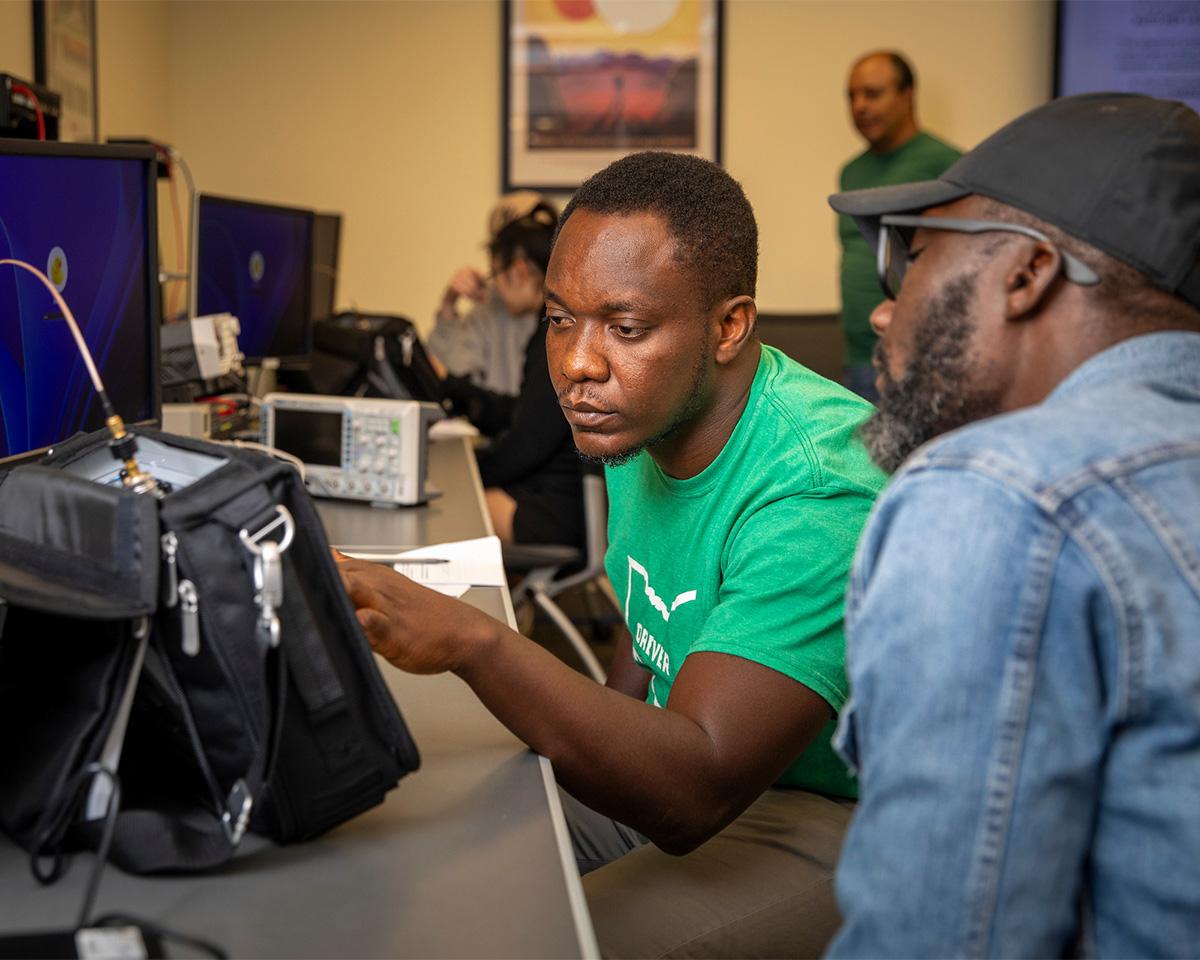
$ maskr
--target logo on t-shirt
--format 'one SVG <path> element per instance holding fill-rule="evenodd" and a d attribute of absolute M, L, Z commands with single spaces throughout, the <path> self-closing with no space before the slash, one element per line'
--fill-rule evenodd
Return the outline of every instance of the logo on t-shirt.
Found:
<path fill-rule="evenodd" d="M 652 631 L 663 629 L 652 624 L 649 628 L 639 620 L 635 623 L 631 616 L 631 606 L 644 595 L 650 606 L 661 617 L 664 624 L 669 623 L 671 616 L 677 608 L 696 599 L 698 593 L 694 588 L 680 593 L 668 604 L 655 589 L 645 566 L 628 555 L 628 580 L 625 607 L 625 619 L 631 630 L 634 640 L 633 655 L 637 662 L 662 675 L 669 683 L 672 677 L 672 666 L 668 652 Z M 653 704 L 662 706 L 652 678 L 650 691 Z"/>
<path fill-rule="evenodd" d="M 625 609 L 627 621 L 629 614 L 630 600 L 633 594 L 635 574 L 640 575 L 645 595 L 652 607 L 660 613 L 664 622 L 669 622 L 671 614 L 680 606 L 696 599 L 697 591 L 693 589 L 685 591 L 677 595 L 671 603 L 669 607 L 655 590 L 651 583 L 649 575 L 645 567 L 628 555 L 629 571 L 629 577 Z"/>

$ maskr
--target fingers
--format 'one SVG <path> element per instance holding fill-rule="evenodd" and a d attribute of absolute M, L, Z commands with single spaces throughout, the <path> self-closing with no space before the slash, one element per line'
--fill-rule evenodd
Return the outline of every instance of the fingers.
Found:
<path fill-rule="evenodd" d="M 448 370 L 442 362 L 431 351 L 427 350 L 426 353 L 431 366 L 436 376 L 441 380 L 445 380 L 448 376 Z"/>
<path fill-rule="evenodd" d="M 383 605 L 383 599 L 370 582 L 357 571 L 347 566 L 343 566 L 340 571 L 346 591 L 356 609 L 367 609 L 380 610 Z"/>
<path fill-rule="evenodd" d="M 450 287 L 455 293 L 481 303 L 486 297 L 486 279 L 474 268 L 468 266 L 460 269 L 451 280 Z"/>
<path fill-rule="evenodd" d="M 365 608 L 356 610 L 356 617 L 373 649 L 379 650 L 386 638 L 389 625 L 388 619 L 374 609 Z"/>

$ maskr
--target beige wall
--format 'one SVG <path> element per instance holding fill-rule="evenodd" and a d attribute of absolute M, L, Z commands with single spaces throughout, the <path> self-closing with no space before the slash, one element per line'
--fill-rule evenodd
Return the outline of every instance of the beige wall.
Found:
<path fill-rule="evenodd" d="M 9 73 L 30 81 L 34 78 L 32 26 L 32 4 L 26 0 L 0 0 L 0 71 Z"/>
<path fill-rule="evenodd" d="M 345 216 L 340 305 L 406 313 L 425 325 L 449 272 L 467 259 L 480 263 L 483 220 L 499 186 L 499 4 L 493 0 L 286 0 L 102 0 L 99 11 L 100 115 L 104 134 L 145 133 L 170 139 L 188 157 L 201 190 L 341 211 Z M 761 228 L 760 306 L 774 311 L 831 311 L 837 308 L 837 243 L 825 196 L 835 188 L 837 167 L 861 148 L 845 114 L 844 88 L 847 66 L 861 51 L 893 45 L 910 56 L 917 68 L 919 117 L 930 129 L 964 148 L 1050 94 L 1053 9 L 1047 0 L 728 0 L 726 22 L 725 161 L 754 202 Z M 0 0 L 0 68 L 32 74 L 30 7 L 24 0 Z M 172 225 L 163 195 L 164 250 L 173 260 Z"/>
<path fill-rule="evenodd" d="M 783 311 L 835 311 L 838 304 L 836 277 L 838 254 L 834 220 L 824 198 L 836 189 L 838 168 L 863 147 L 849 121 L 843 94 L 849 65 L 860 53 L 883 46 L 898 49 L 911 59 L 918 77 L 918 119 L 925 127 L 965 149 L 1013 117 L 1051 96 L 1053 5 L 1045 0 L 915 0 L 874 2 L 731 0 L 727 8 L 726 167 L 742 182 L 756 210 L 760 226 L 760 309 Z"/>
<path fill-rule="evenodd" d="M 171 136 L 171 111 L 169 93 L 169 0 L 101 0 L 98 6 L 97 26 L 99 120 L 101 139 L 111 136 L 145 136 L 166 141 Z"/>
<path fill-rule="evenodd" d="M 170 109 L 168 91 L 168 0 L 100 0 L 97 17 L 98 78 L 100 137 L 129 134 L 141 134 L 164 138 L 169 135 Z M 34 79 L 32 24 L 32 4 L 27 0 L 0 0 L 0 70 L 30 80 Z"/>
<path fill-rule="evenodd" d="M 425 323 L 447 275 L 465 258 L 477 258 L 483 217 L 498 187 L 499 5 L 493 2 L 210 3 L 172 4 L 171 84 L 173 134 L 205 189 L 344 211 L 346 215 L 340 298 L 366 307 L 404 312 Z M 965 147 L 1050 94 L 1052 5 L 1044 0 L 865 2 L 731 0 L 727 7 L 725 134 L 727 166 L 744 184 L 759 215 L 762 243 L 760 301 L 765 310 L 831 311 L 837 308 L 837 248 L 832 217 L 825 204 L 840 165 L 861 148 L 845 114 L 844 85 L 848 64 L 863 50 L 890 44 L 906 52 L 918 67 L 920 117 L 931 129 Z"/>
<path fill-rule="evenodd" d="M 460 262 L 479 256 L 486 214 L 498 187 L 498 64 L 500 7 L 492 2 L 215 2 L 172 4 L 171 76 L 172 134 L 203 190 L 345 213 L 339 298 L 343 305 L 408 314 L 426 325 L 447 277 Z"/>

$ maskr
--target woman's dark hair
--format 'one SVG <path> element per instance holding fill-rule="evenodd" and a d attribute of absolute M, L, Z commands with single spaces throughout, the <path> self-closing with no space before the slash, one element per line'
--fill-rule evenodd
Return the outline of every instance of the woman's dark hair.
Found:
<path fill-rule="evenodd" d="M 549 203 L 538 203 L 530 213 L 509 223 L 499 231 L 488 245 L 489 253 L 500 269 L 506 269 L 519 259 L 526 259 L 539 269 L 544 276 L 547 269 L 558 217 L 554 208 Z"/>

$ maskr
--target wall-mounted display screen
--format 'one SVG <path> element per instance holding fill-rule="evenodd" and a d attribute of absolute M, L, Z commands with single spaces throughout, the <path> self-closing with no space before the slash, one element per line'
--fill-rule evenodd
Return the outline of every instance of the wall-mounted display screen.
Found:
<path fill-rule="evenodd" d="M 1200 112 L 1200 3 L 1192 0 L 1060 0 L 1058 11 L 1056 94 L 1062 96 L 1093 92 L 1117 92 L 1140 93 L 1171 100 L 1180 100 Z"/>

